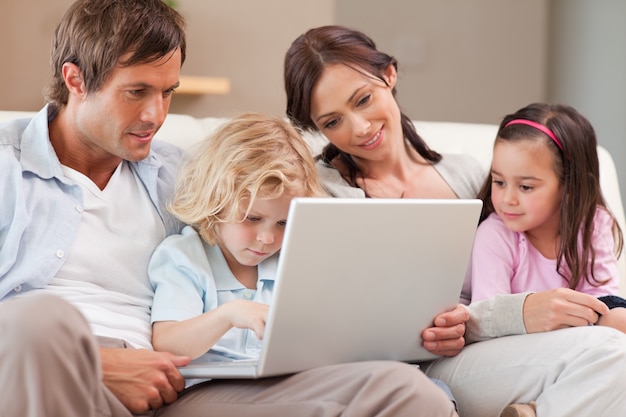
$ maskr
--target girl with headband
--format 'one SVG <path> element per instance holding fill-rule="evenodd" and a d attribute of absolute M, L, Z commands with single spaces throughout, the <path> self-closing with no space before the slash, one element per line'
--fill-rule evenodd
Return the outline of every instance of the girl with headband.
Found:
<path fill-rule="evenodd" d="M 464 290 L 465 299 L 474 302 L 490 298 L 498 294 L 544 291 L 564 287 L 599 297 L 611 310 L 598 319 L 597 324 L 612 326 L 626 332 L 626 301 L 617 296 L 619 284 L 617 260 L 623 246 L 623 235 L 618 223 L 607 208 L 601 193 L 596 138 L 594 130 L 588 120 L 574 109 L 566 105 L 534 103 L 503 119 L 496 139 L 490 176 L 480 193 L 484 206 L 473 249 L 471 269 Z"/>
<path fill-rule="evenodd" d="M 491 172 L 479 195 L 484 203 L 480 226 L 477 231 L 472 255 L 471 276 L 464 289 L 464 298 L 473 302 L 487 299 L 502 293 L 508 294 L 529 291 L 541 291 L 564 287 L 596 296 L 608 296 L 600 298 L 611 308 L 626 306 L 622 299 L 612 296 L 618 293 L 619 279 L 616 259 L 623 246 L 622 233 L 614 217 L 607 208 L 601 193 L 596 138 L 593 128 L 587 119 L 574 109 L 566 105 L 535 103 L 505 117 L 500 126 L 494 146 Z M 626 320 L 612 321 L 612 312 L 600 318 L 599 323 L 616 323 L 620 329 L 626 331 Z M 626 314 L 626 310 L 620 307 L 619 314 Z"/>

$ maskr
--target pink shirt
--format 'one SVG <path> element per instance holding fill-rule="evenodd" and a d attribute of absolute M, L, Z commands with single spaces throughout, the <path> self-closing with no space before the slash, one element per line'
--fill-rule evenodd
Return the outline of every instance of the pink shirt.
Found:
<path fill-rule="evenodd" d="M 491 298 L 498 294 L 512 294 L 530 291 L 535 292 L 568 286 L 568 282 L 556 272 L 556 259 L 547 259 L 526 239 L 525 234 L 508 230 L 497 214 L 493 213 L 477 228 L 472 254 L 471 267 L 464 285 L 462 299 L 473 302 Z M 577 290 L 589 294 L 597 296 L 612 294 L 618 294 L 619 281 L 612 229 L 613 219 L 604 209 L 598 209 L 594 218 L 594 229 L 592 239 L 592 246 L 595 251 L 594 273 L 597 281 L 610 280 L 600 287 L 589 284 L 585 279 L 579 282 Z"/>

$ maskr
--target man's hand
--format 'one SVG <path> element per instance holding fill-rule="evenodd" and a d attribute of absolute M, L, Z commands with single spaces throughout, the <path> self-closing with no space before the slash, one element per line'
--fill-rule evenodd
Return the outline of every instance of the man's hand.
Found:
<path fill-rule="evenodd" d="M 159 408 L 165 404 L 169 404 L 176 400 L 179 392 L 184 389 L 185 381 L 176 367 L 188 365 L 190 358 L 183 356 L 178 356 L 164 352 L 158 352 L 142 349 L 123 349 L 101 348 L 100 352 L 103 372 L 103 381 L 111 391 L 132 413 L 141 413 Z"/>
<path fill-rule="evenodd" d="M 531 294 L 526 297 L 523 307 L 524 324 L 528 333 L 545 332 L 562 328 L 595 324 L 599 318 L 599 314 L 604 315 L 608 313 L 609 309 L 603 302 L 599 301 L 596 297 L 566 288 L 560 288 Z"/>
<path fill-rule="evenodd" d="M 459 305 L 454 309 L 443 313 L 435 317 L 434 322 L 434 327 L 427 328 L 422 333 L 423 345 L 426 349 L 435 354 L 445 356 L 455 356 L 461 351 L 465 344 L 464 334 L 465 332 L 465 324 L 469 319 L 469 312 L 463 306 Z"/>

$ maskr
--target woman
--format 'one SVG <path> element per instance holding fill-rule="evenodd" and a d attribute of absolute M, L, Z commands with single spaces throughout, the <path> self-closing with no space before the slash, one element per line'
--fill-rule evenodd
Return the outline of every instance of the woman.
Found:
<path fill-rule="evenodd" d="M 288 52 L 285 61 L 285 84 L 287 91 L 287 114 L 295 125 L 305 130 L 318 130 L 331 141 L 320 157 L 319 170 L 330 192 L 336 196 L 396 197 L 414 198 L 475 198 L 486 175 L 479 163 L 468 155 L 441 155 L 430 148 L 417 133 L 411 120 L 400 111 L 395 99 L 395 86 L 397 79 L 397 63 L 394 58 L 376 50 L 373 42 L 362 33 L 337 27 L 325 27 L 310 32 L 296 41 Z"/>
<path fill-rule="evenodd" d="M 550 417 L 580 415 L 621 416 L 626 405 L 626 397 L 616 390 L 603 390 L 604 384 L 620 384 L 621 376 L 626 369 L 626 337 L 613 329 L 580 325 L 595 323 L 606 308 L 594 297 L 563 288 L 534 294 L 526 293 L 498 297 L 468 306 L 469 321 L 462 306 L 435 318 L 435 327 L 424 330 L 425 347 L 436 353 L 451 356 L 422 365 L 429 376 L 441 379 L 449 385 L 459 403 L 459 414 L 465 416 L 532 416 L 537 415 Z M 428 147 L 415 131 L 408 117 L 402 114 L 395 99 L 397 63 L 394 58 L 376 49 L 374 42 L 363 33 L 340 26 L 325 26 L 310 30 L 296 39 L 287 52 L 284 65 L 288 117 L 299 129 L 322 132 L 330 142 L 319 157 L 318 168 L 328 190 L 332 195 L 380 198 L 474 198 L 485 175 L 473 160 L 449 155 L 440 155 Z M 467 343 L 482 341 L 462 348 L 464 337 Z"/>

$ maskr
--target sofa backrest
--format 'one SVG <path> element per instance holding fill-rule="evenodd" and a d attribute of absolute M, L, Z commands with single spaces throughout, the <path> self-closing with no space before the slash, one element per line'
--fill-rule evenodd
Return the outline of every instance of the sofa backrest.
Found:
<path fill-rule="evenodd" d="M 435 150 L 442 153 L 465 153 L 473 155 L 483 166 L 487 173 L 491 163 L 493 143 L 497 133 L 498 125 L 470 123 L 448 122 L 414 121 L 417 130 L 421 137 Z M 186 115 L 170 114 L 157 136 L 158 139 L 165 140 L 186 148 L 198 141 L 211 135 L 227 119 L 210 117 L 196 118 Z M 618 178 L 613 159 L 605 148 L 598 146 L 598 153 L 600 165 L 601 186 L 608 206 L 616 217 L 624 233 L 626 233 L 626 222 L 623 203 L 618 182 Z M 311 147 L 313 155 L 319 153 L 327 141 L 322 135 L 306 133 L 305 138 Z M 626 254 L 624 250 L 618 261 L 620 274 L 620 292 L 626 297 Z"/>
<path fill-rule="evenodd" d="M 487 124 L 445 122 L 415 121 L 417 131 L 432 148 L 441 153 L 465 153 L 473 155 L 483 166 L 487 173 L 491 161 L 493 144 L 498 126 Z M 156 139 L 176 144 L 181 147 L 187 149 L 195 143 L 211 135 L 227 119 L 210 117 L 198 118 L 181 114 L 169 114 L 163 126 L 157 134 Z M 617 175 L 613 159 L 605 148 L 598 146 L 598 153 L 600 164 L 601 187 L 608 206 L 617 218 L 622 229 L 626 234 L 626 223 L 623 202 L 620 192 Z M 318 154 L 326 142 L 324 136 L 306 133 L 305 138 L 310 145 L 313 154 Z M 621 279 L 620 286 L 622 295 L 626 296 L 626 253 L 618 259 Z M 0 111 L 0 121 L 20 117 L 32 117 L 34 112 L 22 112 Z"/>

